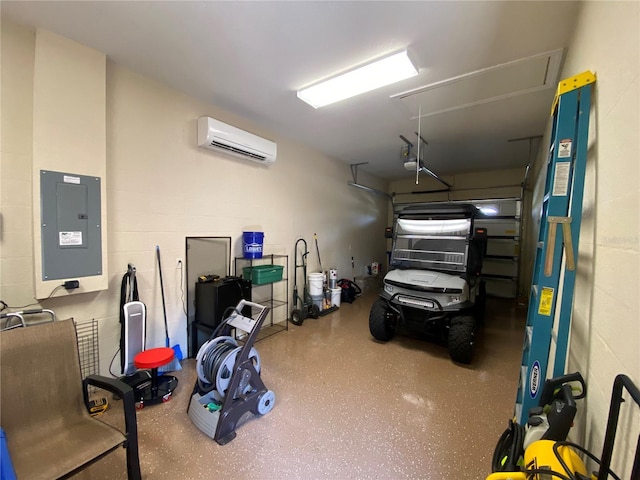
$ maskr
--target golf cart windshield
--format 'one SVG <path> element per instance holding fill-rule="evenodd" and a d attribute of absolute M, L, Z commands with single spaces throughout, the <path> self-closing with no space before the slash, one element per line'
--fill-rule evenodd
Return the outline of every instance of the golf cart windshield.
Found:
<path fill-rule="evenodd" d="M 391 266 L 395 268 L 411 268 L 452 272 L 453 273 L 465 273 L 467 264 L 468 246 L 472 224 L 471 218 L 438 219 L 424 218 L 417 216 L 407 216 L 397 218 L 395 235 L 391 261 Z"/>

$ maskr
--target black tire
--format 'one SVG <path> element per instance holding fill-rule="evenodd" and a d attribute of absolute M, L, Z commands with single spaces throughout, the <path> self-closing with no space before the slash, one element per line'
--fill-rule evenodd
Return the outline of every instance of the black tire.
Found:
<path fill-rule="evenodd" d="M 301 310 L 296 309 L 292 311 L 291 316 L 291 322 L 295 325 L 300 326 L 303 324 L 304 320 L 304 316 Z"/>
<path fill-rule="evenodd" d="M 315 319 L 319 318 L 320 314 L 320 309 L 316 304 L 312 304 L 310 307 L 310 311 L 309 316 L 314 319 Z"/>
<path fill-rule="evenodd" d="M 448 334 L 448 348 L 451 359 L 455 362 L 463 364 L 470 364 L 472 360 L 473 356 L 475 321 L 472 316 L 461 316 L 452 318 Z"/>
<path fill-rule="evenodd" d="M 397 325 L 397 320 L 394 314 L 389 311 L 386 301 L 378 298 L 372 305 L 369 318 L 369 326 L 371 335 L 377 340 L 382 341 L 389 341 L 394 337 Z"/>

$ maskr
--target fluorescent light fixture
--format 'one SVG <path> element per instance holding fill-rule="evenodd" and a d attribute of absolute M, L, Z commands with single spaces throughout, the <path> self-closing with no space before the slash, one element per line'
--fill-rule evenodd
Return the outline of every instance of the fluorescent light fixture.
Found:
<path fill-rule="evenodd" d="M 414 76 L 418 75 L 418 71 L 409 58 L 406 50 L 400 52 L 365 65 L 298 91 L 296 96 L 315 108 L 325 106 Z"/>

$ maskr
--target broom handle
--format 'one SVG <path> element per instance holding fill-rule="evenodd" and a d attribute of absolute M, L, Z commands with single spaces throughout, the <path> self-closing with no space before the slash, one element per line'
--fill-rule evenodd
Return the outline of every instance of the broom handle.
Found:
<path fill-rule="evenodd" d="M 163 282 L 162 270 L 161 265 L 160 250 L 159 246 L 156 246 L 158 264 L 160 281 L 162 302 L 164 319 L 165 334 L 166 340 L 166 347 L 170 347 L 169 335 L 168 330 L 166 309 Z"/>
<path fill-rule="evenodd" d="M 322 272 L 323 272 L 319 249 L 318 242 L 317 234 L 315 233 L 314 232 L 314 237 L 315 243 L 318 259 L 320 270 Z"/>

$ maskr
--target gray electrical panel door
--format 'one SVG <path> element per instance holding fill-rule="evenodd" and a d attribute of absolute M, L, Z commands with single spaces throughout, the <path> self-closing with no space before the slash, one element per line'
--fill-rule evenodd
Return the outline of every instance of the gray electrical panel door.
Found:
<path fill-rule="evenodd" d="M 41 196 L 42 280 L 65 279 L 101 275 L 102 271 L 101 226 L 101 207 L 100 178 L 96 177 L 41 170 Z"/>

